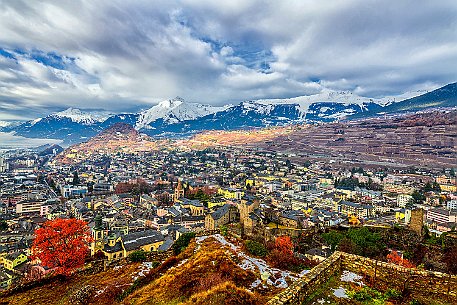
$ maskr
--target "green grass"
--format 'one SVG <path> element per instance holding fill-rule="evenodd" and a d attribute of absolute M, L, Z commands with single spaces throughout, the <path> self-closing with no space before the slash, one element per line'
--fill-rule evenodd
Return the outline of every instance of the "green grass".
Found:
<path fill-rule="evenodd" d="M 304 305 L 311 304 L 312 300 L 313 301 L 324 294 L 324 293 L 328 291 L 330 287 L 334 286 L 337 282 L 337 279 L 339 279 L 335 276 L 331 276 L 327 282 L 322 285 L 317 289 L 310 295 L 308 296 L 302 304 Z"/>

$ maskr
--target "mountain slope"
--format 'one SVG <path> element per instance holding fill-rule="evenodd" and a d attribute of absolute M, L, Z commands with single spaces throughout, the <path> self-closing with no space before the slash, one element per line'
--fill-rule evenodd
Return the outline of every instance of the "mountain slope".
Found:
<path fill-rule="evenodd" d="M 63 139 L 67 144 L 69 143 L 80 142 L 93 136 L 104 129 L 101 124 L 107 120 L 112 115 L 106 112 L 88 112 L 73 108 L 69 108 L 63 111 L 54 113 L 48 116 L 34 120 L 25 122 L 18 125 L 9 125 L 1 129 L 2 132 L 13 132 L 18 135 L 30 138 L 57 139 Z"/>
<path fill-rule="evenodd" d="M 149 125 L 159 119 L 162 119 L 166 123 L 176 123 L 181 121 L 194 119 L 223 110 L 225 107 L 216 107 L 194 103 L 186 103 L 182 98 L 176 97 L 178 98 L 163 101 L 147 110 L 139 113 L 137 122 L 135 126 L 137 129 L 150 128 Z"/>
<path fill-rule="evenodd" d="M 67 118 L 74 122 L 83 124 L 84 125 L 91 125 L 96 123 L 104 121 L 113 114 L 106 112 L 85 112 L 75 108 L 68 108 L 66 110 L 52 114 L 51 117 L 62 118 Z"/>
<path fill-rule="evenodd" d="M 452 83 L 445 86 L 421 95 L 388 105 L 380 109 L 376 109 L 362 113 L 356 114 L 348 118 L 357 118 L 375 116 L 379 114 L 379 112 L 390 114 L 421 111 L 429 108 L 444 107 L 457 107 L 457 83 Z"/>
<path fill-rule="evenodd" d="M 81 161 L 93 157 L 91 156 L 99 157 L 97 156 L 110 155 L 118 152 L 133 153 L 156 150 L 158 148 L 159 142 L 155 141 L 146 135 L 140 133 L 130 125 L 125 123 L 116 123 L 95 136 L 88 141 L 73 145 L 57 156 L 54 160 L 59 163 L 72 163 Z"/>
<path fill-rule="evenodd" d="M 117 123 L 125 123 L 133 126 L 140 131 L 154 137 L 180 137 L 190 135 L 203 130 L 228 130 L 285 125 L 300 122 L 331 122 L 343 119 L 355 119 L 379 115 L 381 113 L 393 113 L 410 112 L 437 107 L 457 107 L 457 82 L 421 95 L 424 91 L 408 92 L 396 97 L 387 97 L 380 99 L 373 99 L 359 96 L 347 91 L 338 91 L 324 90 L 318 94 L 285 99 L 276 99 L 249 101 L 242 102 L 236 105 L 229 105 L 218 107 L 186 102 L 180 98 L 163 101 L 147 110 L 136 113 L 130 113 L 110 115 L 106 112 L 89 112 L 71 108 L 45 117 L 17 125 L 17 124 L 0 123 L 0 132 L 13 132 L 17 135 L 32 138 L 51 138 L 64 140 L 64 144 L 80 143 L 94 136 L 103 130 Z"/>
<path fill-rule="evenodd" d="M 186 135 L 205 130 L 228 130 L 258 127 L 284 125 L 303 120 L 303 115 L 299 109 L 299 105 L 295 104 L 280 104 L 274 105 L 262 104 L 254 102 L 243 102 L 238 105 L 233 106 L 222 111 L 193 120 L 188 120 L 172 124 L 165 124 L 163 121 L 159 120 L 150 125 L 152 128 L 144 131 L 148 134 L 155 136 L 165 136 Z"/>

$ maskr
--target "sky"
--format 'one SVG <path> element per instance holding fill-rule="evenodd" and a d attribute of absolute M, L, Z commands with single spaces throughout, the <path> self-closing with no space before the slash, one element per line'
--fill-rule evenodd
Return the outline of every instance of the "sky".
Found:
<path fill-rule="evenodd" d="M 71 107 L 86 109 L 103 109 L 115 112 L 128 112 L 148 108 L 162 100 L 179 96 L 191 102 L 219 105 L 247 100 L 269 98 L 286 98 L 319 93 L 322 89 L 347 90 L 363 96 L 378 97 L 425 89 L 433 89 L 457 80 L 457 0 L 426 1 L 392 0 L 260 1 L 248 0 L 212 1 L 204 0 L 162 1 L 70 0 L 40 1 L 0 0 L 0 120 L 32 119 Z"/>

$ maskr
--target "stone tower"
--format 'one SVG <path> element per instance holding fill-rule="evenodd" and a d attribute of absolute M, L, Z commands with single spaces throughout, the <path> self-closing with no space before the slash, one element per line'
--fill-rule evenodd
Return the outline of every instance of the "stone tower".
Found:
<path fill-rule="evenodd" d="M 411 211 L 411 217 L 409 226 L 411 230 L 415 232 L 420 236 L 422 235 L 424 222 L 424 210 L 420 208 L 421 209 L 416 209 Z"/>

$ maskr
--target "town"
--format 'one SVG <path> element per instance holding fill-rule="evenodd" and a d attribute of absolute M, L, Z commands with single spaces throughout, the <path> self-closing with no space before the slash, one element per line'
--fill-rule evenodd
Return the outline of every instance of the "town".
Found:
<path fill-rule="evenodd" d="M 158 151 L 134 153 L 95 154 L 80 162 L 72 164 L 58 162 L 58 150 L 52 148 L 42 153 L 27 151 L 5 153 L 0 159 L 0 285 L 3 290 L 31 274 L 43 276 L 52 271 L 29 257 L 35 230 L 48 220 L 73 218 L 87 222 L 93 239 L 90 245 L 91 255 L 109 261 L 124 259 L 136 251 L 157 252 L 168 252 L 182 234 L 226 230 L 244 239 L 269 240 L 285 235 L 297 239 L 316 236 L 335 228 L 341 229 L 366 227 L 374 230 L 406 228 L 419 235 L 428 234 L 430 239 L 436 240 L 442 236 L 456 239 L 457 213 L 457 187 L 455 170 L 451 167 L 440 170 L 409 168 L 342 167 L 319 159 L 305 159 L 299 162 L 289 154 L 232 147 L 209 148 L 198 150 L 170 147 L 164 147 Z M 328 238 L 322 243 L 303 243 L 295 248 L 296 253 L 314 261 L 323 261 L 335 250 Z M 439 265 L 431 262 L 426 268 L 441 271 Z"/>

